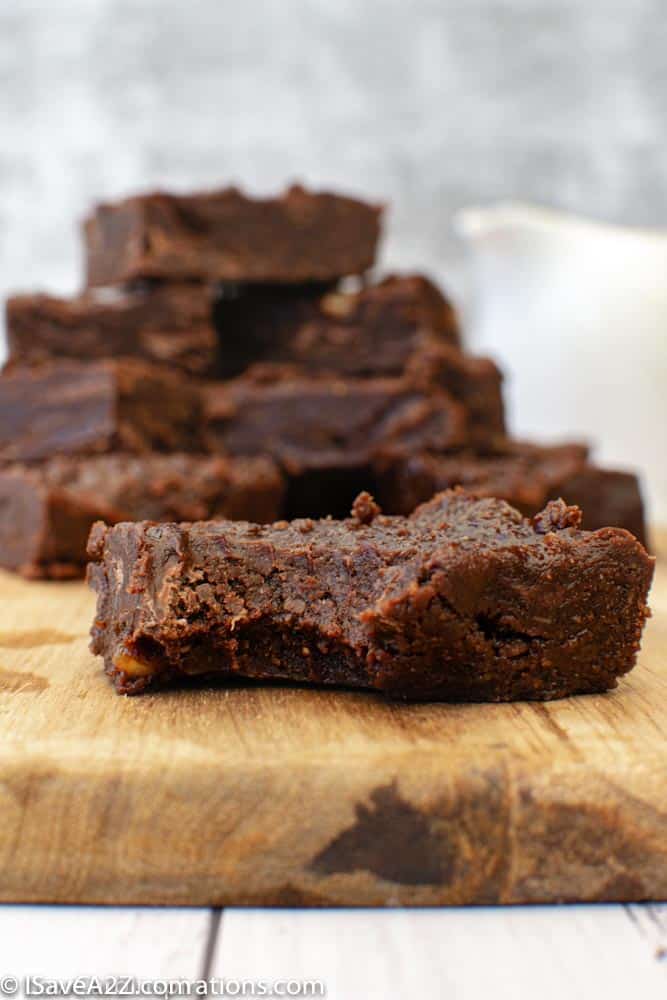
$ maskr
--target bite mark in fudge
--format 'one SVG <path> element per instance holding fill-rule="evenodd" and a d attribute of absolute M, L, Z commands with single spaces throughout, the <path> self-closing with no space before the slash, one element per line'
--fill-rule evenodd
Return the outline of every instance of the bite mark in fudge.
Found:
<path fill-rule="evenodd" d="M 413 358 L 421 353 L 428 337 L 453 346 L 460 344 L 455 310 L 435 286 L 426 278 L 416 275 L 388 276 L 377 284 L 366 286 L 355 292 L 327 290 L 308 295 L 308 286 L 242 286 L 224 290 L 216 305 L 215 314 L 221 342 L 221 372 L 226 377 L 238 375 L 254 363 L 268 361 L 293 365 L 310 372 L 331 372 L 342 376 L 383 375 L 401 375 Z"/>
<path fill-rule="evenodd" d="M 133 693 L 191 675 L 274 679 L 375 689 L 399 698 L 458 700 L 546 699 L 611 688 L 634 664 L 647 612 L 646 601 L 654 563 L 630 533 L 612 528 L 589 533 L 576 528 L 578 513 L 555 501 L 532 524 L 503 501 L 473 498 L 459 490 L 439 495 L 407 518 L 382 516 L 362 497 L 352 519 L 282 522 L 266 527 L 231 522 L 95 525 L 89 543 L 89 580 L 97 595 L 97 611 L 92 630 L 92 652 L 101 655 L 118 691 Z"/>
<path fill-rule="evenodd" d="M 12 365 L 35 364 L 46 360 L 67 358 L 90 361 L 103 358 L 136 357 L 150 362 L 168 365 L 191 375 L 213 377 L 218 371 L 217 336 L 213 321 L 215 294 L 213 288 L 197 284 L 153 284 L 128 289 L 108 289 L 69 299 L 40 294 L 13 296 L 7 302 L 6 309 L 9 358 Z"/>
<path fill-rule="evenodd" d="M 59 361 L 48 362 L 33 368 L 10 367 L 0 375 L 0 461 L 30 462 L 62 454 L 85 454 L 124 450 L 134 452 L 157 450 L 195 450 L 200 447 L 201 417 L 200 395 L 183 376 L 131 359 L 116 362 L 108 360 L 91 362 Z"/>
<path fill-rule="evenodd" d="M 161 278 L 173 280 L 216 280 L 234 282 L 301 282 L 334 280 L 342 276 L 363 273 L 373 265 L 380 228 L 381 208 L 348 197 L 327 193 L 311 193 L 296 185 L 277 198 L 250 198 L 234 188 L 186 195 L 159 192 L 134 196 L 115 203 L 99 204 L 84 225 L 88 286 L 119 284 L 138 278 Z"/>
<path fill-rule="evenodd" d="M 628 529 L 645 545 L 647 540 L 642 499 L 637 476 L 631 473 L 598 468 L 588 461 L 588 449 L 579 443 L 551 446 L 542 446 L 508 440 L 497 443 L 496 450 L 481 454 L 469 451 L 449 455 L 425 454 L 381 460 L 375 464 L 372 481 L 383 509 L 396 514 L 409 514 L 418 505 L 442 490 L 460 485 L 482 496 L 494 496 L 505 500 L 528 516 L 534 515 L 550 500 L 561 497 L 584 511 L 584 527 L 590 530 L 610 526 Z"/>
<path fill-rule="evenodd" d="M 276 465 L 267 458 L 231 459 L 174 453 L 142 455 L 116 454 L 77 458 L 61 456 L 33 466 L 11 465 L 0 470 L 0 565 L 30 578 L 58 578 L 82 575 L 86 561 L 86 542 L 93 523 L 101 518 L 110 523 L 127 520 L 183 521 L 219 518 L 269 522 L 281 516 L 285 491 L 284 480 Z"/>
<path fill-rule="evenodd" d="M 422 390 L 401 378 L 350 379 L 302 376 L 290 369 L 266 365 L 253 370 L 231 382 L 209 385 L 204 393 L 204 406 L 208 445 L 212 451 L 227 454 L 270 454 L 294 475 L 314 469 L 347 469 L 368 467 L 372 457 L 387 449 L 404 455 L 420 449 L 453 447 L 466 441 L 467 426 L 464 408 L 440 389 Z"/>

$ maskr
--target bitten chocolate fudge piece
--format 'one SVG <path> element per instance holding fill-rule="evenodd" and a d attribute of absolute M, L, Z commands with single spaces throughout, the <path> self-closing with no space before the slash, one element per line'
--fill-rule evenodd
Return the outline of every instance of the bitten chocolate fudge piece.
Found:
<path fill-rule="evenodd" d="M 219 518 L 269 522 L 279 518 L 284 498 L 284 480 L 276 465 L 267 458 L 233 459 L 181 454 L 153 454 L 148 455 L 112 454 L 79 458 L 61 457 L 33 466 L 12 465 L 0 470 L 0 565 L 32 578 L 59 578 L 83 575 L 86 559 L 86 542 L 93 523 L 101 518 L 110 523 L 132 520 L 168 521 Z"/>
<path fill-rule="evenodd" d="M 408 454 L 421 449 L 453 447 L 466 441 L 466 415 L 463 407 L 442 390 L 423 391 L 401 378 L 343 379 L 328 377 L 306 377 L 278 366 L 262 366 L 231 382 L 209 385 L 203 395 L 208 444 L 211 451 L 226 454 L 269 454 L 293 474 L 313 469 L 344 469 L 368 465 L 372 457 L 388 449 L 398 454 Z"/>
<path fill-rule="evenodd" d="M 276 362 L 294 365 L 308 372 L 326 371 L 344 376 L 383 375 L 401 375 L 415 356 L 421 353 L 428 338 L 456 347 L 459 343 L 458 323 L 454 309 L 432 282 L 420 275 L 388 276 L 379 283 L 353 291 L 318 290 L 316 294 L 308 294 L 308 286 L 253 285 L 224 288 L 215 310 L 221 345 L 221 373 L 227 377 L 239 374 L 255 362 Z"/>
<path fill-rule="evenodd" d="M 7 301 L 6 310 L 9 357 L 11 364 L 34 364 L 45 360 L 69 358 L 89 361 L 126 356 L 164 364 L 192 375 L 212 377 L 217 374 L 218 362 L 217 337 L 213 322 L 214 290 L 204 285 L 192 284 L 148 284 L 130 289 L 106 289 L 102 292 L 90 292 L 77 298 L 67 299 L 40 294 L 14 296 Z"/>
<path fill-rule="evenodd" d="M 634 664 L 647 611 L 646 602 L 654 562 L 630 533 L 616 529 L 581 532 L 579 510 L 553 501 L 530 522 L 503 501 L 475 498 L 455 490 L 440 495 L 407 518 L 382 516 L 368 494 L 356 499 L 351 520 L 277 522 L 269 528 L 229 522 L 158 525 L 148 523 L 95 526 L 91 534 L 89 580 L 97 594 L 97 611 L 92 630 L 92 651 L 101 655 L 118 691 L 132 693 L 188 675 L 281 679 L 376 689 L 394 697 L 417 699 L 478 700 L 546 699 L 611 688 Z"/>
<path fill-rule="evenodd" d="M 139 278 L 163 278 L 173 280 L 216 280 L 236 282 L 286 282 L 329 281 L 345 275 L 361 274 L 373 265 L 380 228 L 381 208 L 355 199 L 329 193 L 311 193 L 296 185 L 278 198 L 252 199 L 234 188 L 186 195 L 158 192 L 134 196 L 118 202 L 98 205 L 84 224 L 88 285 L 111 285 Z"/>
<path fill-rule="evenodd" d="M 481 496 L 493 496 L 506 500 L 526 515 L 534 515 L 550 500 L 561 497 L 583 509 L 584 525 L 589 531 L 608 526 L 624 528 L 630 531 L 645 545 L 646 539 L 643 505 L 637 476 L 630 473 L 599 468 L 588 462 L 588 447 L 577 443 L 554 446 L 543 446 L 509 440 L 498 444 L 495 453 L 479 454 L 470 451 L 449 455 L 421 454 L 377 463 L 374 470 L 373 483 L 383 509 L 396 514 L 409 514 L 418 505 L 444 489 L 461 485 Z"/>
<path fill-rule="evenodd" d="M 200 395 L 183 376 L 133 360 L 115 361 L 107 360 L 88 363 L 71 361 L 49 362 L 33 368 L 11 367 L 0 375 L 0 461 L 34 461 L 60 454 L 82 454 L 120 450 L 139 452 L 154 450 L 196 450 L 200 442 Z"/>

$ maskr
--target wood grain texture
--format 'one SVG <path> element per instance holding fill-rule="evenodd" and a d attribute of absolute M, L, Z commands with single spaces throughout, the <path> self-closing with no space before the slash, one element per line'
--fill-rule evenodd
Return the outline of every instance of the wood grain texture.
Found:
<path fill-rule="evenodd" d="M 130 699 L 116 696 L 86 646 L 94 599 L 82 584 L 28 584 L 3 574 L 0 583 L 0 899 L 5 901 L 191 904 L 324 905 L 409 905 L 667 899 L 667 572 L 660 562 L 651 600 L 654 609 L 638 667 L 613 693 L 545 704 L 483 705 L 396 705 L 370 694 L 267 686 L 180 690 Z"/>

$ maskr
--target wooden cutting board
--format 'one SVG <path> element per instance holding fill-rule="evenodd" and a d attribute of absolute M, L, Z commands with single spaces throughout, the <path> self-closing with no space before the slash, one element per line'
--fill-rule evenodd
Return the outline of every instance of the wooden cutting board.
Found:
<path fill-rule="evenodd" d="M 409 905 L 596 900 L 667 899 L 667 566 L 659 563 L 651 601 L 654 609 L 638 667 L 613 693 L 544 704 L 482 705 L 397 705 L 370 694 L 269 686 L 184 690 L 132 698 L 117 697 L 86 646 L 94 602 L 84 584 L 29 584 L 8 575 L 0 575 L 0 901 L 164 904 Z"/>

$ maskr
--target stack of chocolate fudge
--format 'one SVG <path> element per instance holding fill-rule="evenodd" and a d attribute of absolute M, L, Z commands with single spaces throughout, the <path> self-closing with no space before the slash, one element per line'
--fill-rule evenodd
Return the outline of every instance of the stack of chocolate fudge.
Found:
<path fill-rule="evenodd" d="M 294 187 L 275 199 L 253 199 L 232 188 L 195 195 L 149 194 L 98 206 L 84 224 L 86 279 L 84 292 L 72 300 L 40 294 L 13 296 L 7 303 L 8 360 L 0 378 L 0 564 L 29 576 L 60 578 L 83 573 L 87 537 L 93 521 L 190 521 L 224 518 L 266 523 L 285 518 L 345 516 L 359 491 L 369 490 L 387 513 L 407 514 L 438 491 L 460 483 L 481 496 L 499 496 L 530 515 L 558 496 L 583 507 L 586 527 L 622 526 L 644 539 L 643 511 L 637 481 L 632 474 L 596 468 L 582 444 L 547 447 L 514 441 L 505 431 L 500 371 L 492 361 L 463 352 L 455 310 L 432 282 L 419 274 L 370 279 L 381 230 L 382 208 L 351 198 Z"/>

